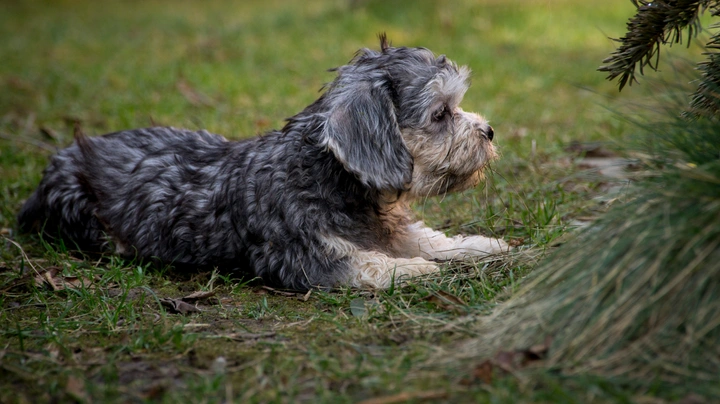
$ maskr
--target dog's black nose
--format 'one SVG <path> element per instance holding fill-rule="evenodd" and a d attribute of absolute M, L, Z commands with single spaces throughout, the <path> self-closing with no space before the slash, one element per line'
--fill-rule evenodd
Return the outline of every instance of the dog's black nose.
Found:
<path fill-rule="evenodd" d="M 494 131 L 492 127 L 490 126 L 489 125 L 487 129 L 485 132 L 486 135 L 489 140 L 492 141 L 494 137 Z"/>

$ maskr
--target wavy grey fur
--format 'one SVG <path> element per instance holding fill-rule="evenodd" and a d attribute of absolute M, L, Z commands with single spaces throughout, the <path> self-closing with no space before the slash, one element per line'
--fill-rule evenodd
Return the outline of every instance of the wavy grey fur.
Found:
<path fill-rule="evenodd" d="M 47 234 L 68 240 L 85 250 L 102 251 L 111 245 L 124 256 L 158 259 L 168 263 L 236 268 L 251 272 L 271 284 L 300 290 L 320 286 L 331 287 L 345 283 L 351 275 L 347 257 L 329 252 L 322 237 L 339 237 L 364 250 L 384 250 L 391 244 L 395 231 L 412 222 L 408 207 L 391 205 L 406 193 L 413 176 L 413 159 L 400 131 L 421 126 L 428 107 L 427 85 L 440 71 L 457 72 L 457 66 L 423 48 L 392 48 L 381 38 L 381 51 L 361 50 L 350 63 L 337 69 L 337 76 L 318 100 L 288 121 L 284 128 L 250 140 L 234 141 L 206 132 L 162 127 L 128 130 L 96 137 L 77 137 L 74 144 L 54 155 L 37 190 L 27 201 L 18 216 L 20 227 L 27 231 L 44 229 Z"/>

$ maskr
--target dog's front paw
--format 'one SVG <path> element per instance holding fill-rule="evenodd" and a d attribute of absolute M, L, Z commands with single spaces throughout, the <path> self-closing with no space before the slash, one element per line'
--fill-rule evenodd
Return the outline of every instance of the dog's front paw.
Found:
<path fill-rule="evenodd" d="M 390 287 L 393 283 L 401 283 L 406 281 L 410 278 L 439 271 L 439 266 L 434 262 L 428 261 L 420 257 L 408 258 L 394 258 L 381 253 L 369 251 L 359 251 L 349 257 L 351 266 L 354 270 L 350 282 L 351 286 L 362 288 L 382 289 Z"/>
<path fill-rule="evenodd" d="M 482 236 L 471 236 L 469 237 L 462 237 L 457 242 L 458 251 L 464 256 L 469 257 L 480 257 L 494 254 L 505 253 L 509 251 L 510 247 L 504 240 L 500 239 L 490 238 Z"/>

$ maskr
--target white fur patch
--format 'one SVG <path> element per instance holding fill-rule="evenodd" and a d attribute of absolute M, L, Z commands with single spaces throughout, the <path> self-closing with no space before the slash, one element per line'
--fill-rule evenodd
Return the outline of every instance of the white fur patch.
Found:
<path fill-rule="evenodd" d="M 482 257 L 509 251 L 508 245 L 502 240 L 478 236 L 465 237 L 461 236 L 449 237 L 442 233 L 425 226 L 423 222 L 417 222 L 407 227 L 407 236 L 397 242 L 395 247 L 399 256 L 408 257 L 421 257 L 429 260 L 434 259 L 448 260 L 453 259 L 461 259 L 471 257 Z"/>
<path fill-rule="evenodd" d="M 361 250 L 352 243 L 339 237 L 324 237 L 322 240 L 330 254 L 348 258 L 351 268 L 350 278 L 347 282 L 349 286 L 360 288 L 388 288 L 394 282 L 401 282 L 406 279 L 425 274 L 435 272 L 439 269 L 437 264 L 420 257 L 402 258 L 392 257 L 382 252 Z"/>

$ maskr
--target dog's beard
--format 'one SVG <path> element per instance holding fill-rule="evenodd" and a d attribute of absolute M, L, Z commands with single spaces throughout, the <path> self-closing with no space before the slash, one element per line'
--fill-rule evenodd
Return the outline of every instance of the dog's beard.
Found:
<path fill-rule="evenodd" d="M 414 158 L 413 177 L 409 192 L 414 198 L 420 198 L 465 190 L 477 186 L 484 178 L 484 172 L 488 164 L 497 158 L 497 152 L 491 142 L 476 130 L 470 129 L 471 124 L 465 124 L 456 129 L 454 133 L 441 138 L 442 135 L 432 135 L 419 130 L 413 131 L 409 130 L 403 131 L 403 136 Z"/>

